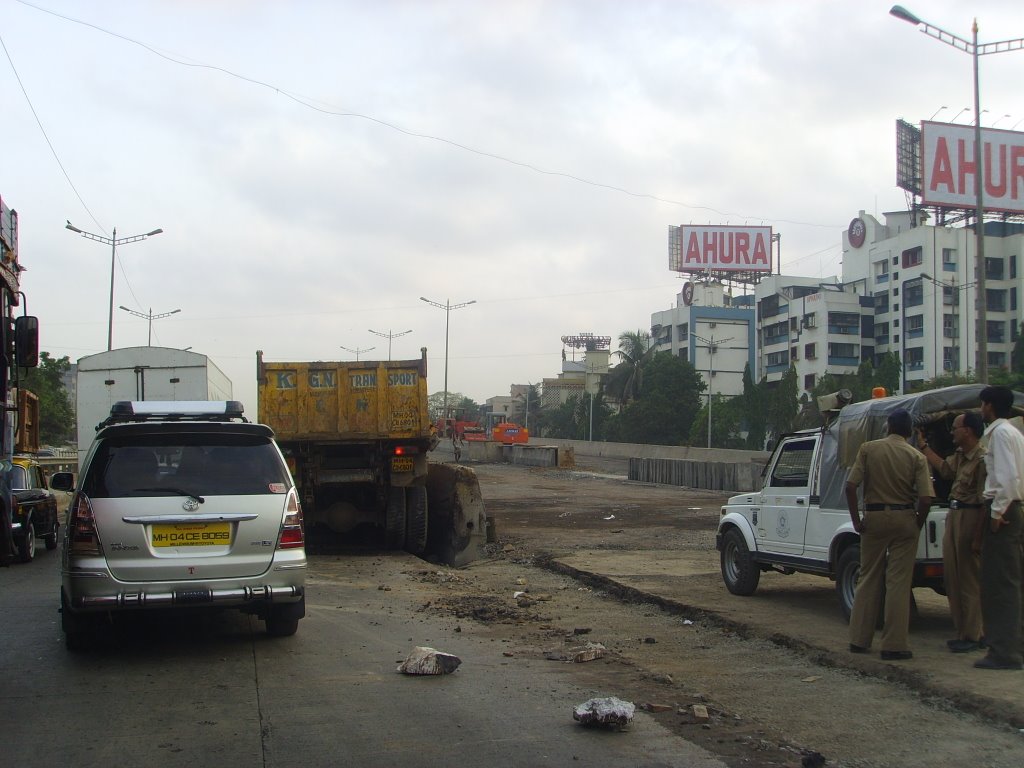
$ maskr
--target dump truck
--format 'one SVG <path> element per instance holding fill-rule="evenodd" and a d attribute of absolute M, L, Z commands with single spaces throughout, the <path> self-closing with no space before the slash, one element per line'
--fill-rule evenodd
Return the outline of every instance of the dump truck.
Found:
<path fill-rule="evenodd" d="M 269 362 L 257 351 L 258 421 L 271 427 L 290 468 L 299 491 L 312 551 L 327 544 L 342 546 L 373 543 L 458 566 L 477 558 L 486 539 L 488 523 L 475 473 L 468 467 L 430 462 L 427 455 L 437 443 L 428 414 L 426 347 L 418 360 L 335 362 Z"/>

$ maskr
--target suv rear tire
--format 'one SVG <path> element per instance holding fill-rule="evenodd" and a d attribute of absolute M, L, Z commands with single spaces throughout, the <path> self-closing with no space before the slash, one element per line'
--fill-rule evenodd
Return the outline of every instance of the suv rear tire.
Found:
<path fill-rule="evenodd" d="M 300 601 L 293 603 L 288 603 L 271 607 L 265 619 L 267 635 L 274 637 L 286 637 L 294 635 L 297 630 L 299 621 L 305 614 L 305 602 L 304 597 Z"/>
<path fill-rule="evenodd" d="M 759 582 L 760 570 L 753 558 L 741 532 L 735 528 L 731 528 L 724 534 L 720 558 L 721 570 L 724 581 L 730 593 L 747 597 L 755 592 Z"/>
<path fill-rule="evenodd" d="M 841 610 L 845 618 L 849 621 L 852 610 L 857 583 L 859 579 L 860 563 L 860 543 L 854 543 L 845 548 L 837 561 L 835 586 Z"/>

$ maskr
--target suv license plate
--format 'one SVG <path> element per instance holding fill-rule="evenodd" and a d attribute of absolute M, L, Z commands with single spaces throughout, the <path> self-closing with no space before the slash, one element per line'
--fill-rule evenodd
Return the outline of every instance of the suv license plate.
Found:
<path fill-rule="evenodd" d="M 209 523 L 153 525 L 151 534 L 153 548 L 173 547 L 224 546 L 230 545 L 230 524 L 226 522 L 213 522 Z"/>
<path fill-rule="evenodd" d="M 393 472 L 412 472 L 414 469 L 414 460 L 410 457 L 392 457 L 391 470 Z"/>

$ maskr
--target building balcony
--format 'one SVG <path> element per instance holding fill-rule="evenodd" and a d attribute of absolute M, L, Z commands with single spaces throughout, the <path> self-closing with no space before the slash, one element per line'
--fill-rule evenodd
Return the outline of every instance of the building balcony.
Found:
<path fill-rule="evenodd" d="M 831 366 L 849 366 L 856 367 L 860 365 L 860 361 L 858 357 L 846 357 L 829 355 L 828 360 L 828 364 Z"/>
<path fill-rule="evenodd" d="M 905 297 L 905 302 L 904 304 L 905 308 L 909 308 L 923 305 L 924 300 L 922 295 L 911 295 Z"/>
<path fill-rule="evenodd" d="M 908 371 L 919 371 L 924 369 L 924 361 L 910 361 L 906 364 Z"/>
<path fill-rule="evenodd" d="M 877 275 L 875 277 L 875 283 L 877 284 L 884 283 L 889 281 L 889 273 Z"/>
<path fill-rule="evenodd" d="M 875 343 L 878 345 L 885 345 L 889 343 L 889 335 L 884 335 L 882 336 L 875 336 Z"/>
<path fill-rule="evenodd" d="M 771 346 L 779 344 L 789 344 L 789 337 L 788 332 L 781 335 L 765 337 L 764 346 Z"/>
<path fill-rule="evenodd" d="M 923 327 L 918 329 L 911 329 L 907 330 L 906 335 L 907 339 L 916 338 L 922 338 L 924 335 L 924 331 Z"/>
<path fill-rule="evenodd" d="M 828 334 L 845 335 L 857 335 L 860 331 L 859 325 L 828 325 Z"/>
<path fill-rule="evenodd" d="M 767 365 L 766 368 L 767 373 L 771 374 L 778 373 L 784 373 L 789 369 L 790 365 L 789 363 L 780 363 L 782 364 Z"/>

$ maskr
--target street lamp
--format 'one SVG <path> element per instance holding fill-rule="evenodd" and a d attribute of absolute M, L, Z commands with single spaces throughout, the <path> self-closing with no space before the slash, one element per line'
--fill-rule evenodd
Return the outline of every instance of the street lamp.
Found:
<path fill-rule="evenodd" d="M 435 307 L 445 310 L 446 314 L 445 337 L 445 354 L 443 407 L 442 418 L 447 419 L 449 414 L 447 409 L 448 393 L 448 370 L 449 324 L 449 318 L 451 310 L 459 309 L 476 303 L 476 299 L 452 305 L 448 298 L 444 304 L 426 298 L 421 296 L 420 300 L 425 302 Z"/>
<path fill-rule="evenodd" d="M 148 320 L 148 335 L 147 346 L 151 346 L 152 326 L 153 319 L 162 319 L 181 312 L 181 309 L 176 309 L 165 313 L 153 314 L 151 307 L 148 313 L 143 313 L 129 308 L 122 305 L 118 308 L 135 316 Z"/>
<path fill-rule="evenodd" d="M 339 348 L 343 349 L 356 355 L 356 360 L 358 363 L 360 354 L 365 352 L 372 351 L 376 347 L 364 348 L 357 348 L 353 349 L 340 345 L 339 344 Z"/>
<path fill-rule="evenodd" d="M 108 322 L 108 351 L 112 350 L 113 301 L 115 270 L 116 246 L 139 241 L 163 233 L 162 229 L 158 228 L 144 234 L 120 238 L 116 237 L 116 227 L 114 228 L 112 237 L 103 236 L 81 230 L 70 223 L 70 221 L 66 221 L 66 228 L 88 239 L 111 245 L 111 272 Z"/>
<path fill-rule="evenodd" d="M 960 374 L 960 361 L 958 344 L 961 333 L 959 326 L 959 319 L 960 315 L 958 309 L 960 305 L 959 293 L 975 286 L 976 282 L 969 282 L 958 284 L 954 281 L 948 282 L 936 278 L 927 272 L 921 272 L 919 277 L 944 291 L 949 290 L 951 297 L 952 314 L 955 322 L 955 334 L 951 337 L 954 342 L 953 348 L 957 350 L 957 365 L 954 373 Z M 970 329 L 967 323 L 969 315 L 965 319 L 965 327 L 962 334 L 967 341 L 967 348 L 965 357 L 969 358 Z M 935 375 L 939 376 L 939 368 L 938 353 L 936 350 Z M 936 304 L 940 307 L 939 312 L 944 313 L 943 307 L 945 292 L 941 304 L 937 299 Z M 939 328 L 937 325 L 935 329 L 936 339 L 939 334 Z"/>
<path fill-rule="evenodd" d="M 714 375 L 713 360 L 713 356 L 717 349 L 717 345 L 732 340 L 732 337 L 721 339 L 716 342 L 712 333 L 710 340 L 693 333 L 689 334 L 697 340 L 707 345 L 709 356 L 708 395 L 709 400 L 708 405 L 708 448 L 712 448 L 712 423 L 711 419 L 713 394 L 712 389 L 712 379 Z"/>
<path fill-rule="evenodd" d="M 974 124 L 974 141 L 976 216 L 975 229 L 976 238 L 977 310 L 978 316 L 977 325 L 980 331 L 977 351 L 979 364 L 977 368 L 981 383 L 988 383 L 988 344 L 986 280 L 984 248 L 984 217 L 982 147 L 981 141 L 979 71 L 979 56 L 1001 52 L 1024 49 L 1024 37 L 979 45 L 977 19 L 972 23 L 972 40 L 968 41 L 933 25 L 921 19 L 901 6 L 895 4 L 890 11 L 891 15 L 921 28 L 922 32 L 946 44 L 971 55 L 973 64 Z"/>
<path fill-rule="evenodd" d="M 369 328 L 369 332 L 388 339 L 389 343 L 388 350 L 388 360 L 391 361 L 391 342 L 393 338 L 400 337 L 412 332 L 412 329 L 396 333 L 392 333 L 390 328 L 387 333 L 381 332 Z"/>

